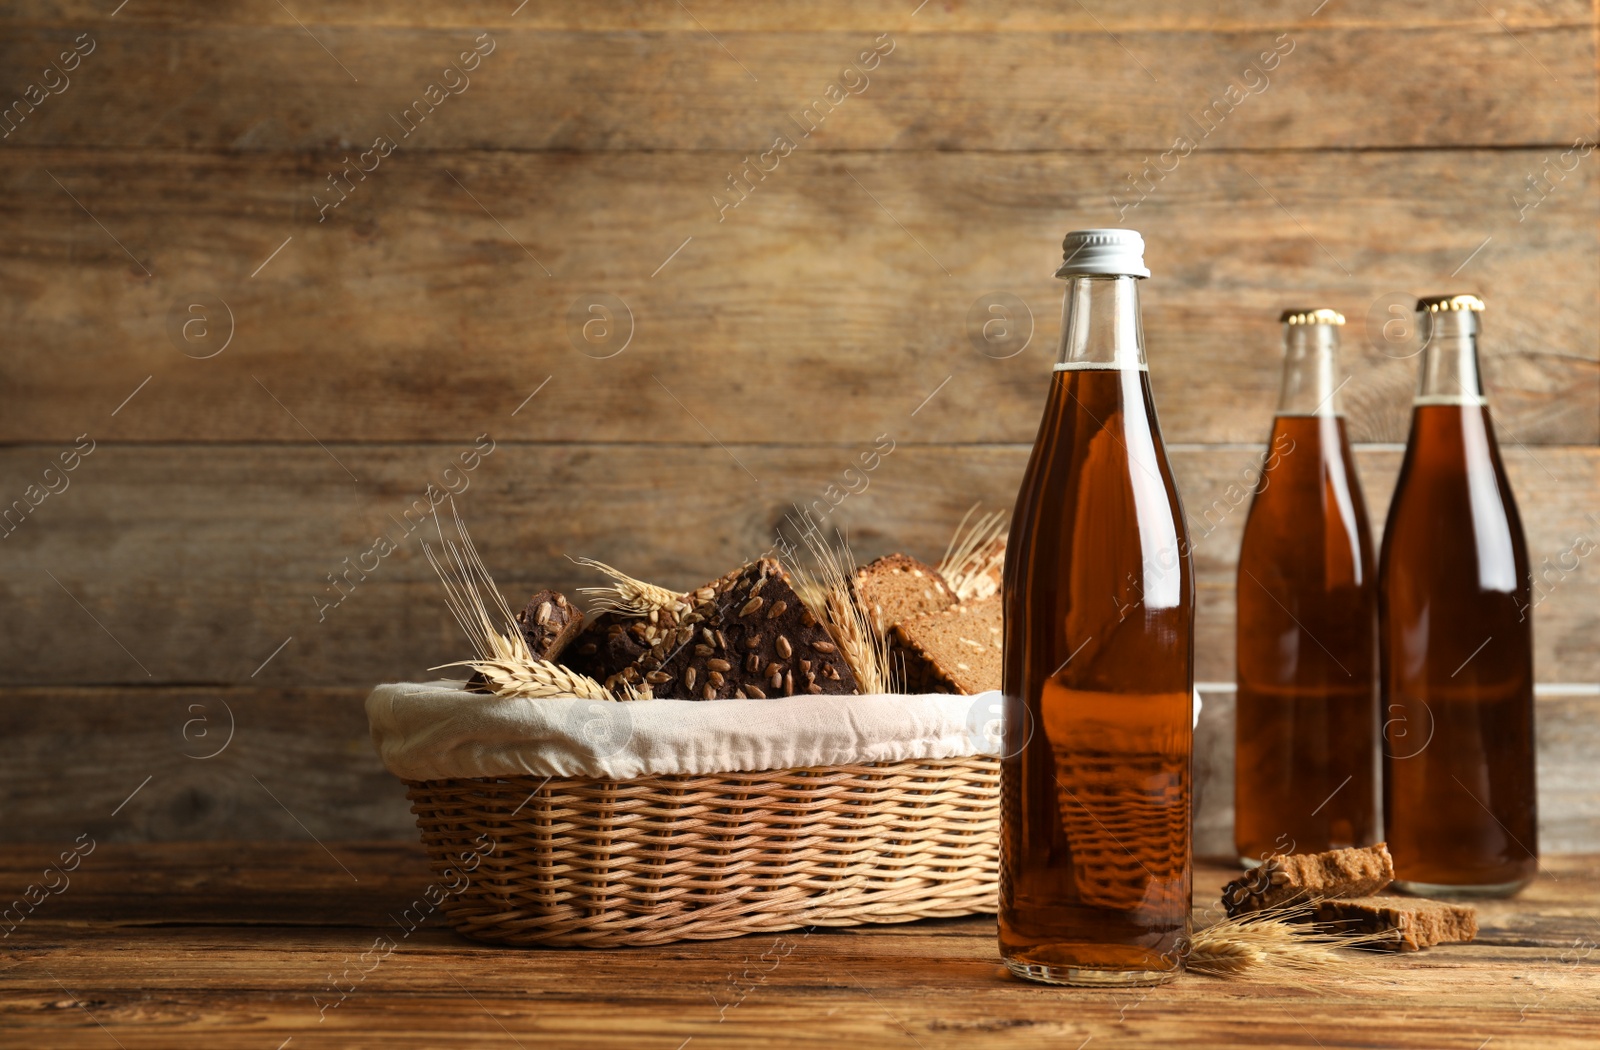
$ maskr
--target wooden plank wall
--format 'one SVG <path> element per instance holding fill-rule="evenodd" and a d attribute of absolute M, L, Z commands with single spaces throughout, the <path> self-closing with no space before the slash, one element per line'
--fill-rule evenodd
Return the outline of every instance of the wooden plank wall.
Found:
<path fill-rule="evenodd" d="M 1489 300 L 1483 362 L 1535 565 L 1549 564 L 1535 622 L 1541 683 L 1600 683 L 1600 572 L 1570 552 L 1600 538 L 1600 280 L 1595 11 L 1576 0 L 1515 2 L 1181 4 L 733 3 L 257 4 L 141 0 L 119 8 L 67 1 L 0 5 L 0 339 L 0 533 L 0 839 L 359 836 L 408 836 L 402 793 L 370 756 L 358 704 L 364 689 L 464 655 L 412 527 L 430 488 L 452 491 L 506 592 L 595 583 L 568 558 L 594 556 L 670 586 L 693 586 L 765 548 L 791 505 L 814 499 L 883 434 L 895 449 L 832 516 L 864 558 L 901 548 L 935 558 L 967 506 L 1009 507 L 1036 423 L 1059 325 L 1060 284 L 1051 276 L 1065 229 L 1127 224 L 1149 242 L 1145 322 L 1156 400 L 1198 546 L 1201 679 L 1232 680 L 1232 573 L 1244 512 L 1237 488 L 1264 440 L 1277 389 L 1280 309 L 1324 304 L 1345 312 L 1346 402 L 1374 524 L 1381 525 L 1405 432 L 1416 357 L 1388 310 L 1421 293 L 1476 291 Z M 1596 848 L 1595 694 L 1558 688 L 1542 699 L 1547 847 Z M 1204 732 L 1202 844 L 1227 845 L 1228 704 L 1218 691 Z M 1027 345 L 974 339 L 971 317 L 1006 295 Z M 726 187 L 748 157 L 769 168 L 735 197 Z M 610 332 L 582 328 L 596 304 L 611 311 Z"/>

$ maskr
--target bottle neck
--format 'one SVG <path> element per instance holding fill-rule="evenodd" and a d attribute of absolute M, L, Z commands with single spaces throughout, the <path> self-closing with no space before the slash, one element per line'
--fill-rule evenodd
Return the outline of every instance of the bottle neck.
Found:
<path fill-rule="evenodd" d="M 1344 381 L 1338 361 L 1339 338 L 1337 326 L 1328 324 L 1294 324 L 1285 326 L 1284 344 L 1285 356 L 1277 415 L 1310 416 L 1342 416 L 1338 392 Z"/>
<path fill-rule="evenodd" d="M 1420 314 L 1425 339 L 1419 383 L 1414 405 L 1486 405 L 1480 378 L 1477 353 L 1478 322 L 1475 313 L 1463 310 Z"/>
<path fill-rule="evenodd" d="M 1056 369 L 1097 368 L 1146 369 L 1137 277 L 1115 275 L 1076 275 L 1070 277 L 1064 301 L 1062 334 Z"/>

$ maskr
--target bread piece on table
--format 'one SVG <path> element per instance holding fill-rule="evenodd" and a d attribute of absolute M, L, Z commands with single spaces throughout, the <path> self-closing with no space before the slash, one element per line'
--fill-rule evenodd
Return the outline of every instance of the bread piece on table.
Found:
<path fill-rule="evenodd" d="M 907 692 L 952 692 L 972 695 L 1001 687 L 1003 626 L 1002 605 L 998 596 L 956 605 L 941 611 L 924 614 L 896 624 L 893 629 L 893 660 L 903 667 Z"/>
<path fill-rule="evenodd" d="M 948 608 L 957 603 L 957 597 L 937 569 L 907 555 L 898 553 L 885 556 L 857 569 L 852 579 L 852 586 L 857 600 L 876 629 L 884 635 L 895 625 L 915 617 Z"/>
<path fill-rule="evenodd" d="M 765 699 L 804 694 L 846 695 L 860 692 L 853 672 L 829 632 L 795 593 L 783 568 L 775 559 L 764 558 L 745 566 L 692 593 L 696 606 L 684 617 L 671 651 L 658 650 L 638 664 L 657 697 L 703 700 L 734 698 Z"/>
<path fill-rule="evenodd" d="M 1222 892 L 1222 901 L 1229 917 L 1261 910 L 1321 898 L 1348 897 L 1366 897 L 1382 891 L 1394 878 L 1393 860 L 1384 842 L 1370 847 L 1341 849 L 1314 854 L 1273 855 L 1257 868 L 1226 884 Z"/>
<path fill-rule="evenodd" d="M 552 590 L 541 590 L 531 597 L 526 607 L 516 618 L 533 659 L 556 662 L 564 650 L 582 632 L 584 625 L 583 614 L 563 595 Z"/>
<path fill-rule="evenodd" d="M 1341 934 L 1370 934 L 1372 939 L 1367 946 L 1399 951 L 1416 951 L 1439 943 L 1473 941 L 1478 930 L 1477 912 L 1470 905 L 1454 904 L 1422 899 L 1388 896 L 1364 896 L 1351 899 L 1330 899 L 1317 902 L 1310 918 L 1329 932 Z"/>

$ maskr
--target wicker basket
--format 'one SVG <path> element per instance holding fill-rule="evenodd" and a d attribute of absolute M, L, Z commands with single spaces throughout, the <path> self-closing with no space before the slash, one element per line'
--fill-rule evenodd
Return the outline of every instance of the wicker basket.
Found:
<path fill-rule="evenodd" d="M 703 775 L 657 775 L 622 781 L 526 777 L 405 781 L 434 869 L 446 874 L 464 852 L 492 843 L 467 885 L 441 905 L 452 925 L 469 938 L 523 945 L 570 946 L 648 945 L 780 931 L 805 926 L 846 926 L 994 912 L 997 886 L 998 764 L 993 758 L 972 757 L 833 767 Z"/>

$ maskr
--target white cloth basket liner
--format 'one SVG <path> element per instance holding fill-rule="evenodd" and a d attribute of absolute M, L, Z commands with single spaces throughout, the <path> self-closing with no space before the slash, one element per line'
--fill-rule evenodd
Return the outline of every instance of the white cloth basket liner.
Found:
<path fill-rule="evenodd" d="M 1001 692 L 977 694 L 806 696 L 761 700 L 611 702 L 571 698 L 505 698 L 467 692 L 456 682 L 380 684 L 365 701 L 373 740 L 387 770 L 403 779 L 415 781 L 520 775 L 624 780 L 659 774 L 705 774 L 850 765 L 1000 754 Z"/>

